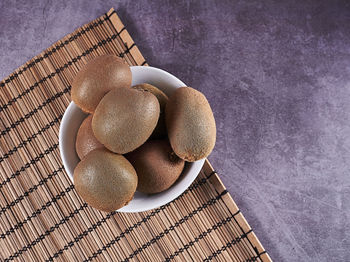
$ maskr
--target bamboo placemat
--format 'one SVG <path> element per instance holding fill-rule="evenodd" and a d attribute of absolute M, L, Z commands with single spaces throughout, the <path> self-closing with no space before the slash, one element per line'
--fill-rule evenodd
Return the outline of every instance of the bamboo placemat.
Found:
<path fill-rule="evenodd" d="M 157 209 L 146 212 L 131 214 L 113 212 L 107 214 L 89 207 L 77 194 L 62 164 L 58 147 L 58 135 L 60 122 L 64 112 L 70 101 L 70 83 L 81 67 L 96 56 L 108 53 L 120 54 L 130 65 L 146 65 L 146 62 L 114 10 L 112 8 L 108 13 L 75 31 L 29 61 L 0 83 L 0 261 L 89 261 L 93 260 L 106 261 L 167 261 L 171 260 L 188 261 L 214 260 L 223 261 L 272 261 L 269 257 L 208 161 L 196 180 L 182 195 L 172 202 Z"/>

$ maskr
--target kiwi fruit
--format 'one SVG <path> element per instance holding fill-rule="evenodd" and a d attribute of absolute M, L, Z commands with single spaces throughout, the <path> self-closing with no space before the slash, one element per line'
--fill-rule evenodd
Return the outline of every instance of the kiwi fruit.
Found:
<path fill-rule="evenodd" d="M 187 161 L 192 162 L 207 157 L 211 152 L 215 145 L 216 137 L 216 125 L 212 110 L 205 96 L 200 92 L 190 87 L 182 87 L 175 90 L 173 94 L 169 98 L 166 108 L 165 117 L 166 115 L 166 125 L 171 146 L 175 153 L 181 158 Z"/>
<path fill-rule="evenodd" d="M 76 139 L 76 151 L 80 159 L 83 159 L 89 152 L 98 148 L 102 148 L 104 147 L 95 137 L 93 133 L 91 124 L 92 122 L 92 115 L 89 115 L 89 116 L 85 118 L 80 127 L 77 134 Z"/>
<path fill-rule="evenodd" d="M 130 68 L 123 60 L 123 59 L 112 54 L 100 56 L 91 61 L 84 67 L 78 73 L 75 77 L 72 84 L 71 97 L 75 104 L 85 112 L 89 113 L 93 113 L 99 102 L 106 93 L 115 88 L 122 87 L 131 87 L 132 76 Z"/>
<path fill-rule="evenodd" d="M 183 170 L 185 162 L 175 155 L 167 139 L 161 140 L 150 140 L 134 151 L 125 155 L 137 172 L 138 178 L 138 182 L 137 191 L 148 194 L 158 193 L 164 191 L 174 184 L 181 174 Z"/>
<path fill-rule="evenodd" d="M 92 127 L 95 137 L 108 149 L 116 153 L 123 154 L 130 152 L 143 144 L 151 135 L 158 121 L 160 110 L 160 106 L 156 97 L 151 93 L 141 89 L 125 88 L 118 88 L 111 91 L 103 97 L 96 109 L 92 121 Z"/>
<path fill-rule="evenodd" d="M 78 164 L 75 169 L 73 174 L 75 188 L 80 196 L 91 206 L 102 211 L 109 212 L 119 209 L 129 203 L 132 199 L 136 190 L 138 178 L 135 170 L 128 160 L 124 156 L 113 153 L 105 149 L 96 149 L 87 154 Z"/>
<path fill-rule="evenodd" d="M 136 89 L 141 89 L 150 92 L 154 95 L 156 96 L 160 105 L 160 113 L 157 125 L 154 130 L 150 138 L 153 139 L 157 139 L 166 137 L 167 135 L 165 120 L 165 107 L 168 100 L 168 96 L 163 92 L 159 89 L 151 84 L 143 83 L 132 87 Z"/>

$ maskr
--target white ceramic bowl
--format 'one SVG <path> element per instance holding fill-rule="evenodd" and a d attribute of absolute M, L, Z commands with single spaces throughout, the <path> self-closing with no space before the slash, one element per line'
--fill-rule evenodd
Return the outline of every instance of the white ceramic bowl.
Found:
<path fill-rule="evenodd" d="M 121 212 L 140 212 L 145 211 L 159 207 L 170 202 L 186 190 L 195 179 L 199 173 L 205 161 L 204 159 L 191 163 L 186 163 L 185 167 L 181 176 L 175 184 L 167 190 L 158 194 L 148 195 L 138 192 L 136 192 L 132 201 L 126 206 L 118 210 Z M 59 146 L 62 159 L 65 169 L 73 182 L 73 175 L 74 169 L 79 161 L 78 157 L 75 150 L 75 141 L 77 132 L 82 122 L 87 115 L 83 112 L 72 102 L 71 102 L 65 112 L 60 126 L 59 137 Z M 132 76 L 132 85 L 147 83 L 151 84 L 159 88 L 169 96 L 175 89 L 186 85 L 180 80 L 166 71 L 152 67 L 146 66 L 131 66 Z"/>

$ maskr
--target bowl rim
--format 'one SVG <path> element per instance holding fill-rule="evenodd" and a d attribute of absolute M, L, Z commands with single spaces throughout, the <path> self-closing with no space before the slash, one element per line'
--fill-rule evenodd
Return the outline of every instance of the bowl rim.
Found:
<path fill-rule="evenodd" d="M 115 211 L 118 212 L 133 213 L 146 211 L 157 208 L 168 203 L 172 201 L 181 195 L 193 182 L 197 177 L 201 170 L 205 162 L 205 158 L 194 162 L 186 162 L 186 165 L 189 170 L 186 175 L 187 179 L 183 179 L 183 184 L 179 190 L 175 191 L 164 191 L 154 195 L 163 195 L 163 197 L 160 197 L 158 201 L 152 200 L 154 202 L 154 205 L 149 205 L 143 208 L 130 207 L 129 205 L 133 200 L 127 205 Z M 59 150 L 63 165 L 65 170 L 74 185 L 73 174 L 74 170 L 68 170 L 70 166 L 64 142 L 66 138 L 67 131 L 69 130 L 69 122 L 76 113 L 73 111 L 79 110 L 84 113 L 72 100 L 65 111 L 60 124 L 59 133 Z M 147 66 L 129 66 L 133 74 L 137 73 L 135 72 L 146 71 L 160 73 L 176 82 L 178 87 L 182 86 L 186 86 L 186 84 L 176 77 L 168 72 L 158 68 Z"/>

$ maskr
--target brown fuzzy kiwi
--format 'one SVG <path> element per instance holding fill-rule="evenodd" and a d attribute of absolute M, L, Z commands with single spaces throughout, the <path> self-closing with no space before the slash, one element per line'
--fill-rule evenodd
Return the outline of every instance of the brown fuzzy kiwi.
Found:
<path fill-rule="evenodd" d="M 165 107 L 168 100 L 168 96 L 163 92 L 159 89 L 151 84 L 144 83 L 134 86 L 133 87 L 133 88 L 138 89 L 140 89 L 151 92 L 152 94 L 156 96 L 160 105 L 160 114 L 158 122 L 150 138 L 153 139 L 158 139 L 166 137 L 167 135 L 165 120 Z"/>
<path fill-rule="evenodd" d="M 125 155 L 134 167 L 138 176 L 138 185 L 137 190 L 141 192 L 149 194 L 162 192 L 173 185 L 181 174 L 183 170 L 185 162 L 175 155 L 167 139 L 161 140 L 150 140 L 134 151 Z"/>
<path fill-rule="evenodd" d="M 105 95 L 97 107 L 93 116 L 92 125 L 93 132 L 96 138 L 107 148 L 115 153 L 124 154 L 132 151 L 143 144 L 151 135 L 158 121 L 160 108 L 157 98 L 149 92 L 131 88 L 117 88 Z"/>
<path fill-rule="evenodd" d="M 89 115 L 89 116 L 85 118 L 80 127 L 77 134 L 76 139 L 76 151 L 78 155 L 79 158 L 82 159 L 91 151 L 100 148 L 104 148 L 104 147 L 95 137 L 93 133 L 91 124 L 92 122 L 92 115 Z"/>
<path fill-rule="evenodd" d="M 100 56 L 91 61 L 84 67 L 78 73 L 75 77 L 72 84 L 71 96 L 74 103 L 84 111 L 89 113 L 93 113 L 99 102 L 106 93 L 115 88 L 124 87 L 130 87 L 131 85 L 132 77 L 130 67 L 124 62 L 122 58 L 116 56 L 116 55 L 109 54 Z"/>
<path fill-rule="evenodd" d="M 97 149 L 92 151 L 79 162 L 74 171 L 74 182 L 75 188 L 80 196 L 91 206 L 102 211 L 109 212 L 119 209 L 131 201 L 136 190 L 138 178 L 135 170 L 128 160 L 124 156 L 113 153 L 105 149 Z"/>
<path fill-rule="evenodd" d="M 216 125 L 212 110 L 206 98 L 201 92 L 189 87 L 181 87 L 176 90 L 169 98 L 166 108 L 166 122 L 170 143 L 175 153 L 181 158 L 187 161 L 192 162 L 207 157 L 211 152 L 215 145 L 216 137 Z"/>

